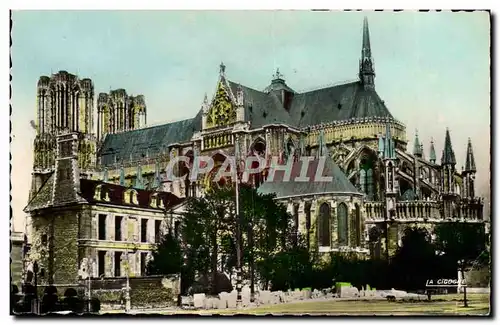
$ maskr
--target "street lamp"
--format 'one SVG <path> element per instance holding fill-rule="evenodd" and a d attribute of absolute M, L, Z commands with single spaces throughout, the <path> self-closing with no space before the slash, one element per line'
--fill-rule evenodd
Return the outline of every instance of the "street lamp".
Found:
<path fill-rule="evenodd" d="M 34 299 L 34 303 L 32 308 L 32 312 L 35 314 L 39 314 L 39 310 L 38 305 L 39 307 L 38 298 L 38 291 L 37 287 L 38 283 L 38 278 L 37 280 L 39 268 L 37 261 L 34 261 L 33 267 L 34 277 L 34 295 L 35 295 Z"/>
<path fill-rule="evenodd" d="M 126 252 L 125 250 L 126 258 L 126 278 L 125 299 L 125 309 L 126 313 L 130 312 L 131 308 L 130 289 L 130 279 L 129 275 L 130 267 L 130 262 L 129 251 L 128 247 L 129 241 L 127 241 L 126 244 Z M 137 252 L 137 248 L 135 244 L 136 238 L 134 235 L 133 239 L 133 243 L 134 247 L 132 251 L 133 253 Z"/>
<path fill-rule="evenodd" d="M 241 228 L 239 198 L 239 155 L 240 151 L 239 149 L 238 136 L 235 136 L 235 149 L 236 171 L 235 188 L 235 192 L 236 200 L 235 198 L 236 230 L 236 242 L 237 258 L 236 273 L 237 279 L 236 283 L 237 295 L 237 306 L 241 306 L 242 301 L 241 297 L 242 285 L 242 269 L 241 260 L 242 256 L 241 247 Z"/>

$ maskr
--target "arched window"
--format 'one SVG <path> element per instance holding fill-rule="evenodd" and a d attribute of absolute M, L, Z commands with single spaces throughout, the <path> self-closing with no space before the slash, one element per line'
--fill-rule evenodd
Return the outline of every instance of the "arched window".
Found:
<path fill-rule="evenodd" d="M 323 203 L 320 207 L 318 225 L 318 234 L 319 246 L 327 247 L 330 246 L 331 241 L 330 226 L 330 219 L 331 215 L 330 210 L 330 205 L 327 203 Z"/>
<path fill-rule="evenodd" d="M 293 237 L 292 235 L 294 245 L 297 245 L 298 241 L 299 227 L 299 204 L 297 203 L 296 202 L 293 206 L 293 223 L 292 227 L 293 231 Z"/>
<path fill-rule="evenodd" d="M 266 147 L 265 143 L 263 139 L 259 139 L 254 143 L 252 151 L 254 156 L 258 156 L 262 160 L 265 156 L 266 151 Z M 257 188 L 262 184 L 264 180 L 263 175 L 262 173 L 253 173 L 252 175 L 255 188 Z M 252 162 L 251 168 L 264 167 L 259 165 L 259 163 L 255 161 L 256 162 Z"/>
<path fill-rule="evenodd" d="M 360 183 L 361 191 L 366 194 L 369 200 L 373 200 L 374 191 L 374 187 L 373 178 L 374 178 L 373 171 L 373 162 L 366 159 L 361 160 L 360 169 Z"/>
<path fill-rule="evenodd" d="M 348 244 L 348 229 L 347 224 L 348 216 L 347 205 L 344 203 L 340 203 L 338 206 L 337 210 L 338 228 L 337 227 L 338 235 L 338 242 L 339 246 L 347 246 Z"/>
<path fill-rule="evenodd" d="M 306 243 L 308 250 L 309 248 L 310 235 L 311 221 L 311 203 L 306 201 L 304 209 L 305 211 L 305 218 L 306 236 Z"/>

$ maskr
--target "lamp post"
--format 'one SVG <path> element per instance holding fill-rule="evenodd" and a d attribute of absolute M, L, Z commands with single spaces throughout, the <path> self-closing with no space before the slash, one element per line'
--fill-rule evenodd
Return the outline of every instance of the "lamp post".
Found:
<path fill-rule="evenodd" d="M 461 277 L 463 282 L 465 282 L 463 286 L 464 296 L 464 307 L 468 307 L 466 292 L 467 284 L 466 286 L 465 276 L 465 272 L 464 274 L 465 268 L 465 260 L 459 260 L 458 263 L 459 270 L 461 273 Z M 461 285 L 461 284 L 462 283 L 458 284 Z"/>
<path fill-rule="evenodd" d="M 39 312 L 39 310 L 38 305 L 39 307 L 38 300 L 38 288 L 37 290 L 38 281 L 37 277 L 38 275 L 38 271 L 39 269 L 37 261 L 34 261 L 33 267 L 34 277 L 34 303 L 32 306 L 32 311 L 34 314 L 38 314 Z"/>
<path fill-rule="evenodd" d="M 89 257 L 87 260 L 87 267 L 88 285 L 88 289 L 87 287 L 88 293 L 88 311 L 90 314 L 91 310 L 91 286 L 92 268 L 92 259 Z"/>
<path fill-rule="evenodd" d="M 235 152 L 236 168 L 235 191 L 235 197 L 236 231 L 236 248 L 237 252 L 236 271 L 236 278 L 237 300 L 236 302 L 238 307 L 241 306 L 242 301 L 241 297 L 242 285 L 242 270 L 241 259 L 242 257 L 241 246 L 240 212 L 239 201 L 239 149 L 238 136 L 235 136 Z"/>
<path fill-rule="evenodd" d="M 126 278 L 125 299 L 125 311 L 126 313 L 130 312 L 131 308 L 130 289 L 130 278 L 129 274 L 130 270 L 130 264 L 129 249 L 128 247 L 129 241 L 127 241 L 125 255 L 126 253 L 126 261 L 127 265 L 126 270 Z M 132 251 L 134 253 L 138 250 L 135 244 L 136 238 L 134 235 L 133 239 L 133 243 L 134 247 Z"/>

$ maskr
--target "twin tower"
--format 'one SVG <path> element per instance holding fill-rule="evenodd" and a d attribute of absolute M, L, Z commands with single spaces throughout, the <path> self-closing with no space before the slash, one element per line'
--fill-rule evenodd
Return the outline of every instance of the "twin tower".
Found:
<path fill-rule="evenodd" d="M 80 79 L 76 76 L 65 71 L 60 71 L 50 77 L 46 76 L 40 77 L 37 87 L 37 106 L 36 135 L 34 143 L 34 173 L 50 173 L 55 166 L 56 136 L 62 133 L 74 132 L 78 134 L 79 140 L 79 167 L 84 170 L 92 167 L 95 162 L 96 151 L 106 134 L 138 129 L 146 125 L 146 107 L 144 95 L 132 96 L 128 95 L 124 89 L 111 90 L 109 94 L 100 93 L 97 99 L 97 119 L 94 115 L 94 84 L 89 78 Z"/>

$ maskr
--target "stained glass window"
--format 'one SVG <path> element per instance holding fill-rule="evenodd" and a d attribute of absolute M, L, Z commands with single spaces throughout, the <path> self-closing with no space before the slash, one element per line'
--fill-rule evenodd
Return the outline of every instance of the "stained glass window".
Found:
<path fill-rule="evenodd" d="M 348 244 L 348 232 L 347 223 L 348 221 L 347 214 L 348 216 L 347 207 L 345 203 L 340 203 L 338 206 L 337 212 L 338 226 L 337 230 L 338 232 L 338 244 L 341 246 L 347 246 Z"/>
<path fill-rule="evenodd" d="M 324 203 L 320 206 L 320 210 L 318 224 L 318 232 L 319 236 L 318 237 L 320 246 L 330 246 L 331 239 L 330 232 L 330 207 L 328 203 Z"/>

